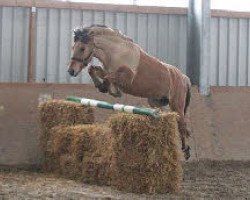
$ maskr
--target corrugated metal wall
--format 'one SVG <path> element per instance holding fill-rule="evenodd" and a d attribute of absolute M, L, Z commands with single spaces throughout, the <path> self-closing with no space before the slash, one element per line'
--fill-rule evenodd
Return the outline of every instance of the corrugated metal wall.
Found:
<path fill-rule="evenodd" d="M 72 40 L 72 30 L 77 26 L 82 25 L 87 26 L 94 23 L 105 24 L 113 28 L 117 28 L 130 37 L 148 52 L 166 62 L 177 66 L 186 72 L 186 51 L 187 17 L 183 15 L 148 14 L 100 11 L 75 10 L 65 9 L 53 9 L 37 8 L 36 51 L 35 78 L 37 82 L 72 83 L 90 83 L 90 78 L 85 70 L 78 78 L 70 78 L 67 73 L 67 65 L 70 59 Z M 212 17 L 211 24 L 211 63 L 209 71 L 209 81 L 210 85 L 228 86 L 250 86 L 250 19 L 244 18 L 234 18 Z M 30 8 L 12 7 L 0 7 L 0 82 L 27 82 L 27 76 L 28 60 L 29 24 Z M 94 61 L 96 65 L 99 62 Z"/>
<path fill-rule="evenodd" d="M 8 7 L 0 7 L 0 82 L 26 82 L 27 80 L 28 53 L 29 20 L 30 8 Z"/>
<path fill-rule="evenodd" d="M 250 23 L 249 19 L 213 17 L 211 21 L 211 58 L 209 78 L 210 85 L 227 86 L 250 86 L 250 27 Z"/>
<path fill-rule="evenodd" d="M 90 78 L 86 72 L 86 69 L 79 77 L 73 78 L 69 77 L 67 72 L 67 65 L 70 59 L 72 40 L 72 30 L 79 25 L 88 26 L 92 24 L 104 24 L 113 28 L 117 28 L 130 37 L 136 42 L 145 50 L 154 56 L 156 56 L 162 60 L 179 67 L 185 72 L 186 70 L 186 41 L 187 17 L 183 15 L 142 14 L 132 13 L 122 13 L 93 11 L 89 11 L 62 9 L 51 9 L 39 8 L 37 11 L 37 33 L 36 68 L 36 80 L 39 82 L 58 82 L 63 83 L 67 82 L 80 83 L 90 83 Z M 96 65 L 98 61 L 94 61 Z"/>

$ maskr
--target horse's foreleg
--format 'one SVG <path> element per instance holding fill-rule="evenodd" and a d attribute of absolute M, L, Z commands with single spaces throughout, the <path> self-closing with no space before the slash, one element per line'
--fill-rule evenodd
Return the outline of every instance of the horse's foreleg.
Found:
<path fill-rule="evenodd" d="M 120 97 L 122 96 L 120 90 L 115 86 L 113 86 L 115 91 L 113 93 L 112 89 L 112 85 L 109 80 L 104 77 L 108 74 L 108 73 L 104 71 L 103 67 L 91 65 L 89 68 L 89 74 L 91 77 L 93 81 L 96 88 L 98 88 L 99 91 L 103 93 L 107 93 L 107 92 L 114 97 Z M 102 79 L 103 81 L 99 80 Z"/>
<path fill-rule="evenodd" d="M 111 96 L 118 98 L 116 97 L 121 97 L 122 95 L 122 94 L 119 89 L 115 86 L 114 85 L 115 92 L 112 91 L 112 87 L 109 87 L 109 91 L 108 91 L 110 95 L 113 95 Z"/>
<path fill-rule="evenodd" d="M 104 78 L 106 74 L 106 72 L 101 68 L 103 67 L 91 65 L 89 68 L 88 72 L 92 79 L 96 88 L 98 88 L 99 91 L 103 93 L 107 93 L 109 90 L 110 86 L 110 82 L 106 79 L 104 79 Z M 100 79 L 103 79 L 103 82 L 100 81 Z"/>
<path fill-rule="evenodd" d="M 122 95 L 122 94 L 119 89 L 116 85 L 116 82 L 113 82 L 113 78 L 115 77 L 115 72 L 109 72 L 104 78 L 104 80 L 108 80 L 111 84 L 108 91 L 111 96 L 116 97 L 121 97 Z M 114 88 L 114 92 L 113 90 Z"/>

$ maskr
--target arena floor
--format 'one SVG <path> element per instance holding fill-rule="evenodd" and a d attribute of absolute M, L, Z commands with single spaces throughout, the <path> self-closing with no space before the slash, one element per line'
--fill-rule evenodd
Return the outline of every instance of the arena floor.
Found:
<path fill-rule="evenodd" d="M 202 160 L 200 161 L 196 161 L 184 163 L 184 180 L 181 187 L 181 193 L 176 195 L 139 195 L 119 192 L 108 187 L 102 187 L 87 185 L 67 179 L 59 178 L 54 175 L 35 172 L 19 171 L 0 171 L 0 200 L 11 199 L 26 199 L 24 200 L 33 199 L 68 199 L 72 200 L 85 199 L 152 199 L 230 199 L 250 199 L 250 161 L 216 161 Z"/>

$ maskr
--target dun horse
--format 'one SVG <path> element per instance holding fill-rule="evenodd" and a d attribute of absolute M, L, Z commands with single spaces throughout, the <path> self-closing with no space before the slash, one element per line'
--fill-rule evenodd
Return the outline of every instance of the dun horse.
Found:
<path fill-rule="evenodd" d="M 187 160 L 190 156 L 190 147 L 186 145 L 185 140 L 190 134 L 187 128 L 186 119 L 186 114 L 190 101 L 191 94 L 190 89 L 191 85 L 188 77 L 175 67 L 162 62 L 156 58 L 149 55 L 129 38 L 118 31 L 101 25 L 94 25 L 84 28 L 79 28 L 74 30 L 74 37 L 73 54 L 69 66 L 68 71 L 71 76 L 77 76 L 80 71 L 88 65 L 93 57 L 97 57 L 103 65 L 103 69 L 101 66 L 95 66 L 91 65 L 89 68 L 89 73 L 92 78 L 95 85 L 99 90 L 101 92 L 105 93 L 109 92 L 113 96 L 117 97 L 121 96 L 121 92 L 127 93 L 136 96 L 147 98 L 148 102 L 151 107 L 162 107 L 169 104 L 171 110 L 176 111 L 180 117 L 178 123 L 179 130 L 182 143 L 182 149 Z"/>

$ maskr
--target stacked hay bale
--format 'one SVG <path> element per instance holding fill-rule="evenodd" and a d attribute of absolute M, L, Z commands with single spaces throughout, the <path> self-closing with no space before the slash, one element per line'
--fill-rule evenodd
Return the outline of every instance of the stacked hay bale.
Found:
<path fill-rule="evenodd" d="M 92 124 L 93 125 L 80 125 L 64 127 L 59 126 L 52 129 L 54 133 L 51 138 L 51 142 L 47 150 L 52 153 L 55 157 L 59 159 L 58 172 L 64 176 L 71 178 L 80 180 L 86 183 L 101 185 L 110 185 L 112 172 L 111 171 L 111 160 L 113 151 L 112 146 L 113 141 L 110 129 L 105 126 Z"/>
<path fill-rule="evenodd" d="M 58 126 L 63 126 L 65 127 L 73 125 L 82 124 L 92 124 L 94 121 L 94 113 L 92 108 L 71 102 L 60 100 L 50 100 L 39 105 L 39 116 L 41 132 L 40 139 L 40 143 L 41 149 L 44 153 L 44 157 L 43 168 L 47 171 L 56 171 L 58 164 L 58 159 L 56 159 L 54 155 L 50 150 L 51 149 L 49 146 L 51 142 L 51 136 L 54 132 L 51 128 Z"/>
<path fill-rule="evenodd" d="M 167 113 L 169 114 L 162 115 L 160 119 L 155 119 L 143 116 L 126 114 L 122 114 L 114 115 L 110 120 L 110 125 L 115 142 L 114 143 L 114 152 L 116 172 L 113 184 L 117 188 L 128 192 L 141 193 L 157 193 L 178 192 L 180 182 L 182 175 L 182 170 L 180 162 L 180 155 L 177 142 L 177 117 L 175 113 Z"/>
<path fill-rule="evenodd" d="M 88 183 L 102 185 L 111 185 L 120 190 L 137 193 L 157 193 L 178 192 L 182 172 L 177 145 L 177 118 L 176 114 L 172 113 L 165 114 L 158 119 L 137 115 L 120 113 L 121 114 L 114 114 L 105 124 L 90 124 L 94 122 L 93 109 L 68 102 L 54 100 L 40 105 L 40 116 L 41 126 L 43 134 L 41 138 L 42 148 L 45 154 L 46 171 L 50 171 L 57 172 L 65 176 Z"/>

